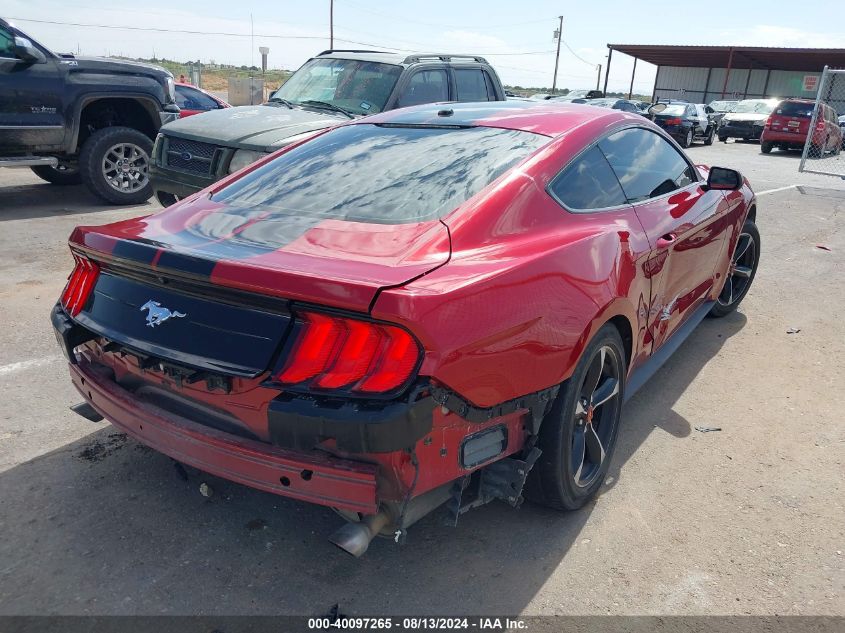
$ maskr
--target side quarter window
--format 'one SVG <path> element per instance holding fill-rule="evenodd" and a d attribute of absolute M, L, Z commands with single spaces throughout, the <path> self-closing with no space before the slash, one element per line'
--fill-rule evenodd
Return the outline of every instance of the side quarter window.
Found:
<path fill-rule="evenodd" d="M 398 100 L 398 107 L 404 107 L 441 101 L 447 101 L 449 97 L 447 72 L 443 69 L 430 69 L 416 72 L 411 78 L 403 93 Z"/>
<path fill-rule="evenodd" d="M 616 175 L 628 201 L 634 203 L 661 196 L 699 181 L 698 172 L 671 144 L 657 133 L 641 128 L 628 128 L 615 133 L 600 141 L 599 145 Z"/>
<path fill-rule="evenodd" d="M 457 90 L 457 100 L 461 102 L 488 101 L 489 99 L 484 74 L 481 69 L 464 69 L 458 68 L 454 70 Z"/>
<path fill-rule="evenodd" d="M 0 57 L 11 59 L 16 59 L 17 55 L 15 51 L 15 38 L 13 34 L 5 28 L 0 27 Z"/>
<path fill-rule="evenodd" d="M 626 204 L 626 198 L 615 175 L 599 147 L 594 146 L 573 161 L 550 183 L 549 191 L 558 202 L 571 211 L 587 211 L 613 207 Z"/>

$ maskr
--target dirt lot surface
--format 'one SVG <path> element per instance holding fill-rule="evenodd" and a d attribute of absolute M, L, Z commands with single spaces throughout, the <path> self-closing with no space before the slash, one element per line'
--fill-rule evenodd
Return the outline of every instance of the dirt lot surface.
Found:
<path fill-rule="evenodd" d="M 341 522 L 331 511 L 262 493 L 191 470 L 184 482 L 169 459 L 133 442 L 105 423 L 92 424 L 67 410 L 81 400 L 72 389 L 47 318 L 72 265 L 65 240 L 74 225 L 102 223 L 156 211 L 153 205 L 119 209 L 105 207 L 80 187 L 58 188 L 40 182 L 27 171 L 0 170 L 0 530 L 0 614 L 325 614 L 336 602 L 346 614 L 834 614 L 845 615 L 845 368 L 845 184 L 837 179 L 797 174 L 797 155 L 761 155 L 757 145 L 732 143 L 690 149 L 695 161 L 741 169 L 760 194 L 758 220 L 764 251 L 755 285 L 737 313 L 723 320 L 706 320 L 656 376 L 628 403 L 610 477 L 598 500 L 581 511 L 564 515 L 527 504 L 518 512 L 496 502 L 466 515 L 456 528 L 443 527 L 433 515 L 411 528 L 406 546 L 379 539 L 359 561 L 332 547 L 326 538 Z M 215 491 L 209 499 L 198 492 L 203 481 Z M 696 427 L 721 427 L 720 432 L 700 433 Z"/>

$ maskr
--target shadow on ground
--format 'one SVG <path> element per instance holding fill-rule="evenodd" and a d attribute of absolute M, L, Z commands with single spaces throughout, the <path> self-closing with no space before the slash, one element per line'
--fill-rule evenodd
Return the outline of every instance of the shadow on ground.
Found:
<path fill-rule="evenodd" d="M 52 185 L 46 183 L 5 186 L 0 186 L 0 222 L 6 221 L 56 217 L 103 211 L 113 211 L 120 208 L 103 201 L 89 192 L 83 185 L 63 186 Z M 137 209 L 139 215 L 153 213 L 160 208 L 151 201 L 136 207 L 126 207 Z"/>
<path fill-rule="evenodd" d="M 518 512 L 498 502 L 466 514 L 455 529 L 442 526 L 434 514 L 412 527 L 405 547 L 386 540 L 377 540 L 359 561 L 335 549 L 325 538 L 341 523 L 331 510 L 279 498 L 190 470 L 187 482 L 178 475 L 171 460 L 126 438 L 109 426 L 101 426 L 85 438 L 0 474 L 0 496 L 3 506 L 0 525 L 0 614 L 58 613 L 139 614 L 174 613 L 203 614 L 325 614 L 337 602 L 345 614 L 518 613 L 526 607 L 576 541 L 595 504 L 565 515 L 526 503 Z M 648 385 L 628 403 L 606 491 L 619 479 L 621 468 L 657 427 L 679 439 L 691 434 L 690 424 L 671 408 L 705 364 L 746 324 L 744 316 L 736 313 L 722 320 L 706 320 Z M 201 496 L 197 489 L 204 480 L 215 492 L 209 499 Z M 559 609 L 577 609 L 578 598 L 574 595 L 572 605 L 560 604 Z"/>

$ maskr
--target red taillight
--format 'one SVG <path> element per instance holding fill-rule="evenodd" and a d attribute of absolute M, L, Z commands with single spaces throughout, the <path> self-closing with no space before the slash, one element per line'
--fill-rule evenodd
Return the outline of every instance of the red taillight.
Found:
<path fill-rule="evenodd" d="M 419 358 L 420 350 L 413 337 L 404 330 L 395 326 L 315 313 L 301 314 L 302 327 L 289 358 L 274 380 L 286 384 L 298 384 L 310 380 L 315 388 L 334 389 L 347 388 L 357 392 L 374 393 L 388 392 L 402 385 L 411 375 Z"/>
<path fill-rule="evenodd" d="M 666 119 L 664 122 L 665 125 L 681 125 L 682 123 L 682 119 L 680 118 L 673 118 L 669 119 Z"/>
<path fill-rule="evenodd" d="M 772 116 L 769 116 L 766 121 L 765 123 L 765 127 L 766 129 L 770 129 L 772 124 Z"/>
<path fill-rule="evenodd" d="M 99 266 L 84 256 L 73 254 L 76 262 L 75 267 L 63 292 L 61 299 L 61 303 L 66 312 L 71 316 L 76 316 L 83 308 L 87 301 L 99 275 Z"/>

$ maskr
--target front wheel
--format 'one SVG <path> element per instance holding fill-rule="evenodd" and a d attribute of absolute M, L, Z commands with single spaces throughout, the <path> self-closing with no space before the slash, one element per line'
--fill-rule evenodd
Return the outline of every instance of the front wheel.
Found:
<path fill-rule="evenodd" d="M 719 135 L 718 137 L 720 142 L 725 143 L 727 143 L 728 136 Z"/>
<path fill-rule="evenodd" d="M 756 274 L 760 256 L 760 234 L 754 222 L 750 220 L 746 220 L 736 244 L 722 290 L 708 315 L 715 317 L 722 317 L 734 311 L 738 306 L 749 290 Z"/>
<path fill-rule="evenodd" d="M 580 508 L 597 494 L 605 479 L 616 442 L 622 406 L 626 368 L 624 348 L 619 332 L 613 325 L 607 324 L 600 329 L 584 351 L 570 379 L 566 381 L 553 407 L 541 425 L 538 441 L 542 453 L 531 473 L 525 489 L 526 496 L 536 502 L 561 510 L 574 510 Z"/>
<path fill-rule="evenodd" d="M 85 142 L 80 153 L 79 165 L 83 182 L 91 191 L 104 200 L 118 205 L 143 203 L 152 196 L 152 187 L 149 177 L 149 168 L 153 145 L 151 140 L 144 134 L 137 130 L 127 127 L 117 126 L 104 128 L 94 132 Z"/>
<path fill-rule="evenodd" d="M 55 167 L 43 165 L 30 167 L 34 174 L 46 182 L 59 186 L 76 185 L 82 182 L 79 170 L 76 165 L 65 163 L 60 163 Z"/>

